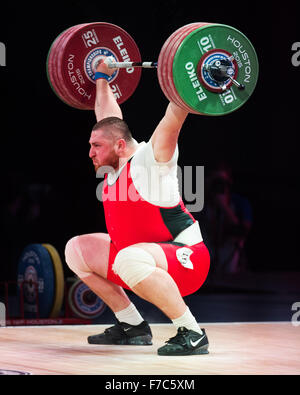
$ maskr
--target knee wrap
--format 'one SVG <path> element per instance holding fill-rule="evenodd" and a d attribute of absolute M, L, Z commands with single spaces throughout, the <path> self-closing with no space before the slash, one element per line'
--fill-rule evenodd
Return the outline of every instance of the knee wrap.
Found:
<path fill-rule="evenodd" d="M 148 252 L 138 247 L 127 247 L 117 253 L 113 266 L 113 271 L 131 288 L 132 288 L 151 274 L 155 269 L 156 263 L 152 255 Z"/>
<path fill-rule="evenodd" d="M 65 258 L 68 265 L 73 272 L 80 278 L 88 277 L 91 273 L 91 271 L 87 264 L 85 262 L 83 258 L 79 242 L 78 240 L 78 236 L 76 236 L 68 241 L 65 248 Z"/>

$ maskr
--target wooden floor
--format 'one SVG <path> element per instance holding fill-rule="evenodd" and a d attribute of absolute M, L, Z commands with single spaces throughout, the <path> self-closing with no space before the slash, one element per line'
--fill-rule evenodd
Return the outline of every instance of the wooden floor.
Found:
<path fill-rule="evenodd" d="M 200 324 L 206 329 L 210 344 L 210 351 L 209 355 L 175 357 L 165 357 L 157 355 L 156 350 L 169 338 L 175 334 L 172 324 L 152 324 L 151 327 L 154 335 L 153 346 L 111 346 L 89 345 L 86 340 L 88 335 L 102 332 L 108 325 L 6 327 L 0 329 L 0 369 L 25 371 L 35 375 L 159 375 L 244 374 L 269 374 L 273 375 L 300 374 L 300 327 L 295 327 L 289 322 L 276 322 L 272 323 L 234 323 Z"/>

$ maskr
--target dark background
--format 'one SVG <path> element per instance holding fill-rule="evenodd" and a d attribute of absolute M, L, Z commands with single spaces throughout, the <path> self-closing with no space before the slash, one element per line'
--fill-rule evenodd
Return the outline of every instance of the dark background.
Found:
<path fill-rule="evenodd" d="M 30 4 L 24 2 L 1 7 L 0 25 L 0 39 L 7 47 L 7 63 L 0 70 L 1 130 L 1 250 L 0 281 L 16 280 L 18 256 L 28 243 L 52 243 L 63 254 L 65 242 L 74 235 L 92 232 L 105 232 L 103 210 L 95 195 L 97 183 L 92 165 L 88 157 L 90 131 L 95 122 L 94 112 L 76 110 L 66 105 L 55 96 L 49 85 L 46 75 L 46 58 L 52 41 L 65 29 L 79 23 L 102 21 L 118 24 L 135 39 L 144 60 L 156 60 L 163 43 L 177 29 L 185 24 L 198 21 L 223 23 L 233 26 L 245 34 L 255 47 L 260 62 L 260 74 L 256 89 L 246 104 L 236 112 L 222 117 L 189 116 L 180 135 L 180 156 L 179 165 L 208 166 L 216 159 L 225 158 L 233 168 L 235 190 L 247 197 L 252 205 L 254 222 L 247 245 L 250 272 L 299 271 L 298 212 L 299 191 L 298 184 L 298 150 L 300 67 L 294 67 L 291 62 L 291 45 L 300 39 L 298 14 L 293 4 L 284 3 L 280 8 L 241 2 L 219 5 L 214 2 L 185 2 L 173 0 L 169 1 L 134 3 L 77 1 Z M 165 111 L 167 100 L 160 89 L 154 70 L 145 70 L 135 94 L 121 107 L 136 140 L 147 140 Z"/>

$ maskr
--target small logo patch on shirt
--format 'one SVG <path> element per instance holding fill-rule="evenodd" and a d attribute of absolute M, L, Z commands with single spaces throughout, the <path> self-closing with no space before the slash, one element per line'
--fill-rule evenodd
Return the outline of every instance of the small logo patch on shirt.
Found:
<path fill-rule="evenodd" d="M 190 269 L 194 269 L 193 264 L 190 259 L 190 257 L 193 252 L 192 250 L 186 247 L 183 247 L 176 250 L 176 254 L 177 258 L 182 265 L 183 266 L 186 268 Z"/>

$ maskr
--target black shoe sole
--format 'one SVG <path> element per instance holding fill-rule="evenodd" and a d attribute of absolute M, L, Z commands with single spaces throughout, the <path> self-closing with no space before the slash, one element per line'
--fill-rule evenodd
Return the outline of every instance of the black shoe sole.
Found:
<path fill-rule="evenodd" d="M 165 350 L 161 350 L 161 352 L 158 348 L 157 354 L 161 356 L 177 356 L 196 355 L 200 355 L 209 354 L 208 347 L 208 345 L 204 345 L 200 347 L 192 350 L 184 350 L 175 352 Z"/>
<path fill-rule="evenodd" d="M 130 338 L 130 337 L 124 339 L 114 340 L 109 340 L 104 338 L 100 339 L 92 339 L 88 336 L 88 343 L 90 344 L 111 345 L 152 345 L 152 337 L 149 335 L 144 335 L 142 336 L 138 336 Z"/>

